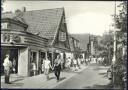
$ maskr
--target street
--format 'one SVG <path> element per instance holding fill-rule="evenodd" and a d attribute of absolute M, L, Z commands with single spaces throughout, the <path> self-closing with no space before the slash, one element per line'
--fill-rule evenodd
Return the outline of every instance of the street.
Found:
<path fill-rule="evenodd" d="M 82 64 L 81 69 L 78 70 L 78 72 L 68 71 L 62 71 L 61 74 L 60 80 L 61 79 L 59 82 L 56 82 L 56 79 L 53 72 L 52 74 L 51 72 L 50 77 L 51 79 L 48 81 L 46 81 L 45 76 L 44 74 L 35 76 L 33 77 L 27 77 L 22 80 L 18 81 L 19 80 L 15 80 L 13 81 L 12 79 L 12 84 L 9 85 L 2 83 L 2 88 L 41 88 L 58 89 L 95 89 L 93 88 L 98 89 L 110 89 L 111 87 L 109 86 L 110 82 L 110 79 L 109 81 L 106 75 L 106 72 L 108 68 L 108 65 L 107 67 L 98 65 L 94 62 L 92 62 L 87 66 L 83 66 Z M 22 85 L 19 85 L 19 83 L 22 83 Z"/>
<path fill-rule="evenodd" d="M 98 89 L 108 89 L 110 88 L 109 84 L 110 82 L 107 78 L 106 73 L 107 67 L 101 66 L 96 65 L 98 64 L 92 63 L 94 64 L 90 64 L 89 67 L 84 70 L 71 78 L 55 87 L 55 89 L 95 89 L 93 88 Z"/>

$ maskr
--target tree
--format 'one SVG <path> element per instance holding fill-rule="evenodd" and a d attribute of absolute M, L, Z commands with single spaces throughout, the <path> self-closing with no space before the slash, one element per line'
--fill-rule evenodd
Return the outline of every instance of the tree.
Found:
<path fill-rule="evenodd" d="M 102 44 L 105 46 L 108 44 L 113 45 L 113 39 L 114 41 L 113 37 L 114 33 L 113 35 L 113 31 L 108 31 L 110 32 L 106 32 L 104 33 L 100 42 Z"/>
<path fill-rule="evenodd" d="M 115 16 L 116 18 L 115 23 L 116 21 L 116 27 L 120 29 L 122 30 L 120 31 L 126 32 L 127 30 L 127 1 L 123 1 L 120 5 L 117 6 L 123 9 L 119 10 L 119 14 Z"/>
<path fill-rule="evenodd" d="M 113 55 L 113 51 L 112 53 L 113 49 L 113 45 L 114 39 L 113 38 L 114 34 L 113 31 L 110 30 L 109 32 L 104 32 L 103 36 L 102 36 L 100 41 L 99 42 L 98 47 L 98 51 L 101 51 L 102 52 L 101 55 L 107 57 L 107 63 L 110 64 L 111 64 Z"/>
<path fill-rule="evenodd" d="M 114 21 L 115 19 L 116 28 L 120 29 L 122 31 L 118 31 L 116 34 L 117 42 L 117 47 L 118 45 L 116 52 L 116 60 L 115 65 L 116 69 L 115 67 L 116 75 L 114 75 L 115 79 L 116 77 L 115 82 L 122 82 L 120 83 L 114 83 L 117 85 L 122 86 L 120 87 L 124 88 L 124 85 L 121 83 L 125 82 L 123 80 L 124 75 L 125 77 L 124 72 L 127 72 L 123 69 L 126 68 L 125 62 L 126 63 L 125 61 L 127 61 L 127 59 L 123 57 L 123 52 L 122 54 L 123 49 L 126 45 L 127 41 L 127 1 L 123 1 L 120 5 L 117 6 L 121 8 L 122 9 L 118 12 L 120 13 L 116 15 Z"/>

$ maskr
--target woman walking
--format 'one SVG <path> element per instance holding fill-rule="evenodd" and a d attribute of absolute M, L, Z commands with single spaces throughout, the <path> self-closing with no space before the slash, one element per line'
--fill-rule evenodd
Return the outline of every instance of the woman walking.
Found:
<path fill-rule="evenodd" d="M 78 66 L 80 70 L 81 68 L 81 59 L 80 58 L 76 59 L 78 60 Z"/>
<path fill-rule="evenodd" d="M 61 61 L 62 61 L 60 57 L 61 57 L 60 54 L 59 54 L 55 60 L 54 64 L 54 68 L 56 79 L 57 77 L 57 83 L 59 80 L 61 68 Z"/>
<path fill-rule="evenodd" d="M 73 60 L 74 70 L 77 71 L 77 62 L 76 58 L 73 58 Z"/>
<path fill-rule="evenodd" d="M 46 76 L 47 80 L 49 80 L 49 70 L 50 68 L 53 69 L 51 65 L 50 60 L 47 58 L 46 58 L 43 63 L 44 65 L 44 73 Z"/>

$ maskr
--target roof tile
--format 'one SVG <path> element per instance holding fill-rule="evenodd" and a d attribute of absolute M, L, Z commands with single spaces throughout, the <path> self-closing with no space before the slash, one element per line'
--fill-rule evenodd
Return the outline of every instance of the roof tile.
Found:
<path fill-rule="evenodd" d="M 35 34 L 39 33 L 39 36 L 49 39 L 53 38 L 56 33 L 57 28 L 60 22 L 63 12 L 63 8 L 54 8 L 56 9 L 51 9 L 37 10 L 22 12 L 23 14 L 22 13 L 22 18 L 23 18 L 25 23 L 28 25 L 28 29 L 27 31 L 31 33 Z M 12 13 L 8 13 L 6 14 L 2 14 L 2 18 L 12 18 L 12 19 L 17 15 L 13 13 Z"/>

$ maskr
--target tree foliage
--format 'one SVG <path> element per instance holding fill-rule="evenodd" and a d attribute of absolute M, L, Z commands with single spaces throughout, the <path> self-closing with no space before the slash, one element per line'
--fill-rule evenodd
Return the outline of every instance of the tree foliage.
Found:
<path fill-rule="evenodd" d="M 120 29 L 122 30 L 120 31 L 126 32 L 127 30 L 127 1 L 123 1 L 120 5 L 117 6 L 123 9 L 119 10 L 119 14 L 114 17 L 116 17 L 115 21 L 116 23 L 116 27 Z"/>
<path fill-rule="evenodd" d="M 103 35 L 101 40 L 100 43 L 101 44 L 107 48 L 109 46 L 107 45 L 112 46 L 113 46 L 113 40 L 114 42 L 113 35 L 114 37 L 113 31 L 108 31 L 110 32 L 105 32 Z"/>

